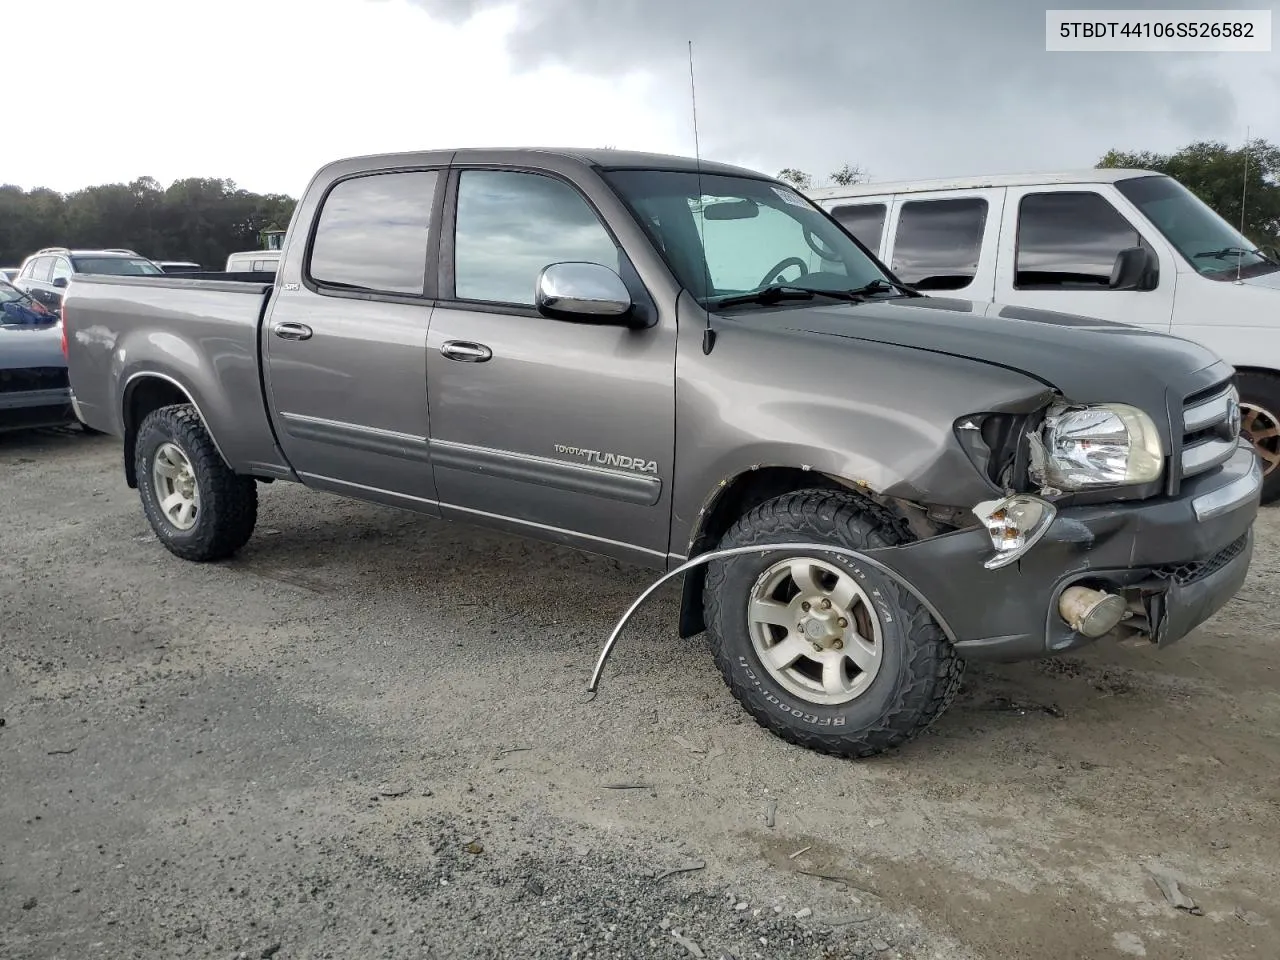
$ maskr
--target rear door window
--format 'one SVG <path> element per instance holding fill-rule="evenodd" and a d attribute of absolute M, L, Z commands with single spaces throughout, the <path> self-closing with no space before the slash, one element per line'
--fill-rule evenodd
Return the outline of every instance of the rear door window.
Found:
<path fill-rule="evenodd" d="M 833 217 L 874 254 L 878 255 L 886 219 L 887 205 L 882 203 L 870 204 L 843 204 L 835 207 L 830 211 Z"/>
<path fill-rule="evenodd" d="M 962 197 L 904 202 L 900 210 L 893 249 L 891 269 L 901 280 L 922 290 L 959 290 L 971 284 L 977 275 L 988 212 L 987 199 Z"/>
<path fill-rule="evenodd" d="M 338 183 L 327 195 L 319 214 L 308 266 L 310 278 L 323 287 L 404 295 L 423 295 L 426 277 L 428 242 L 438 173 L 434 171 L 397 171 L 358 176 Z M 276 266 L 250 260 L 253 269 L 274 270 Z"/>
<path fill-rule="evenodd" d="M 50 282 L 54 259 L 54 257 L 39 257 L 33 264 L 30 276 L 33 280 L 44 282 Z"/>

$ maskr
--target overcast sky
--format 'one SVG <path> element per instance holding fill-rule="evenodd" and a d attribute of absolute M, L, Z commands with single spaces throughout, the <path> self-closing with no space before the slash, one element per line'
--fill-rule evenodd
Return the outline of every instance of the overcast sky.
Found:
<path fill-rule="evenodd" d="M 1086 54 L 1045 52 L 1044 7 L 1028 0 L 812 0 L 794 6 L 761 0 L 45 0 L 5 4 L 3 27 L 10 62 L 10 132 L 0 163 L 0 182 L 65 190 L 150 175 L 164 183 L 186 176 L 227 177 L 252 190 L 298 194 L 317 165 L 341 156 L 392 150 L 480 145 L 606 146 L 692 154 L 687 41 L 693 40 L 702 155 L 775 173 L 792 165 L 822 176 L 848 160 L 880 179 L 1089 167 L 1109 148 L 1171 150 L 1198 138 L 1241 142 L 1246 131 L 1280 143 L 1280 44 L 1269 54 Z M 1240 8 L 1277 9 L 1273 2 L 1084 1 L 1074 6 L 1097 9 Z"/>

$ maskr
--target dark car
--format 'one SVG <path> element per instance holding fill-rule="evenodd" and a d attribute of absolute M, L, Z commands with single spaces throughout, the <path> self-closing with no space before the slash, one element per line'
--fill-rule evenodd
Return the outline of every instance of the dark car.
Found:
<path fill-rule="evenodd" d="M 55 306 L 61 303 L 63 291 L 72 277 L 80 274 L 138 276 L 160 275 L 165 273 L 157 264 L 131 250 L 116 248 L 97 250 L 73 250 L 63 247 L 52 247 L 42 249 L 25 260 L 14 285 L 46 306 Z"/>
<path fill-rule="evenodd" d="M 67 373 L 66 360 L 61 348 L 62 324 L 57 312 L 44 307 L 27 294 L 5 281 L 0 280 L 0 431 L 75 423 L 77 419 L 72 408 Z"/>

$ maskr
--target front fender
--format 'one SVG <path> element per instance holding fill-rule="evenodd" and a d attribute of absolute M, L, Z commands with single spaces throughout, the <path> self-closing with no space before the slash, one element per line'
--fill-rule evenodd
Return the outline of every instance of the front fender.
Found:
<path fill-rule="evenodd" d="M 1020 372 L 964 358 L 884 344 L 754 330 L 720 334 L 712 354 L 681 350 L 678 371 L 677 481 L 673 507 L 672 552 L 687 547 L 697 538 L 699 519 L 717 491 L 748 471 L 774 465 L 830 475 L 881 495 L 924 504 L 966 509 L 998 492 L 967 456 L 956 435 L 956 421 L 980 413 L 1030 413 L 1050 402 L 1052 389 Z"/>

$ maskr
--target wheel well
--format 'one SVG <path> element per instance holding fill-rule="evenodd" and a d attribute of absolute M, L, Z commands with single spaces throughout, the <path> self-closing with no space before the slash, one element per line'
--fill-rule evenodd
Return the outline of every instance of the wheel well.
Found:
<path fill-rule="evenodd" d="M 729 481 L 706 507 L 689 551 L 690 558 L 711 549 L 728 531 L 737 520 L 755 507 L 778 496 L 804 489 L 820 488 L 845 491 L 850 488 L 825 474 L 793 468 L 769 467 L 749 471 Z M 679 636 L 688 638 L 706 630 L 703 615 L 703 596 L 706 566 L 702 565 L 689 571 L 684 577 L 679 624 Z"/>
<path fill-rule="evenodd" d="M 134 450 L 138 428 L 148 415 L 156 410 L 166 406 L 192 403 L 189 397 L 178 385 L 159 377 L 145 377 L 135 381 L 130 387 L 123 402 L 124 448 L 124 466 L 126 482 L 129 487 L 136 489 L 137 481 L 134 459 Z"/>

